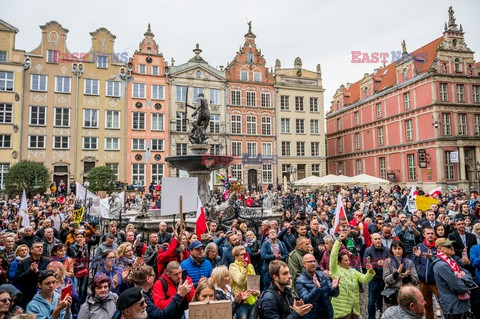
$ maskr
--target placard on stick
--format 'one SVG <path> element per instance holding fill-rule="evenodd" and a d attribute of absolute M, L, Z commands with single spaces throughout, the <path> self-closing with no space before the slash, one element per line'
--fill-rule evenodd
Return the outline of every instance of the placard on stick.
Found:
<path fill-rule="evenodd" d="M 249 275 L 251 274 L 247 275 L 247 289 L 249 289 L 253 291 L 257 291 L 260 292 L 260 275 Z"/>
<path fill-rule="evenodd" d="M 189 314 L 188 319 L 232 319 L 232 303 L 228 300 L 220 300 L 218 301 L 209 301 L 208 303 L 200 302 L 193 302 L 189 303 L 189 307 L 188 314 Z"/>
<path fill-rule="evenodd" d="M 161 208 L 161 216 L 176 215 L 180 214 L 180 204 L 179 200 L 180 196 L 183 196 L 183 213 L 196 212 L 197 208 L 198 186 L 198 177 L 184 178 L 170 178 L 166 177 L 162 179 Z"/>

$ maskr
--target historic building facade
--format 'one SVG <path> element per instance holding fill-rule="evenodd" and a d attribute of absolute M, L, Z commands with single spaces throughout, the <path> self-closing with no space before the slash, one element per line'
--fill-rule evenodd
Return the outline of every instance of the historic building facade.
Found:
<path fill-rule="evenodd" d="M 255 43 L 256 35 L 252 32 L 250 22 L 249 29 L 245 37 L 245 41 L 234 58 L 228 65 L 226 71 L 226 76 L 228 88 L 227 110 L 228 134 L 230 142 L 229 154 L 240 158 L 231 165 L 231 175 L 241 181 L 250 191 L 256 187 L 277 183 L 276 162 L 277 149 L 276 144 L 275 113 L 274 100 L 275 102 L 274 77 L 267 67 L 265 59 Z"/>
<path fill-rule="evenodd" d="M 4 21 L 0 19 L 0 189 L 4 189 L 4 176 L 11 166 L 20 160 L 22 119 L 23 74 L 25 63 L 25 56 L 24 51 L 15 49 L 15 39 L 18 29 Z"/>
<path fill-rule="evenodd" d="M 74 154 L 76 150 L 74 166 L 74 175 L 76 180 L 82 180 L 93 167 L 107 165 L 113 170 L 118 178 L 125 177 L 127 148 L 126 129 L 121 123 L 125 123 L 126 109 L 126 90 L 125 63 L 119 59 L 114 50 L 115 35 L 111 34 L 106 28 L 100 28 L 90 34 L 92 38 L 92 45 L 83 64 L 83 75 L 73 71 L 78 83 L 78 100 L 76 110 L 78 120 L 75 135 Z"/>
<path fill-rule="evenodd" d="M 185 155 L 189 153 L 190 142 L 188 136 L 192 127 L 191 124 L 194 119 L 192 115 L 195 110 L 185 105 L 196 106 L 198 95 L 202 92 L 209 103 L 209 107 L 211 118 L 208 130 L 209 137 L 207 141 L 210 146 L 209 154 L 216 155 L 223 155 L 229 153 L 227 146 L 226 130 L 225 95 L 226 86 L 225 73 L 223 69 L 219 70 L 211 66 L 205 61 L 201 55 L 202 51 L 197 43 L 193 51 L 195 54 L 188 62 L 176 66 L 172 64 L 170 68 L 171 73 L 169 77 L 170 93 L 170 113 L 169 117 L 170 123 L 170 155 Z M 183 176 L 181 172 L 174 168 L 170 168 L 170 176 Z M 215 173 L 211 176 L 215 177 Z"/>
<path fill-rule="evenodd" d="M 448 186 L 458 186 L 465 189 L 478 186 L 478 173 L 480 167 L 480 70 L 473 58 L 473 52 L 467 47 L 462 26 L 456 24 L 452 8 L 449 9 L 449 19 L 442 36 L 411 53 L 407 53 L 406 44 L 402 42 L 402 57 L 397 61 L 364 76 L 361 80 L 338 89 L 327 117 L 328 173 L 342 173 L 350 176 L 364 173 L 387 179 L 395 183 L 424 186 L 428 189 L 441 185 Z"/>
<path fill-rule="evenodd" d="M 53 180 L 57 182 L 63 181 L 68 184 L 71 179 L 75 179 L 75 165 L 77 137 L 75 133 L 78 128 L 79 119 L 76 111 L 78 79 L 72 72 L 72 63 L 62 59 L 63 54 L 70 55 L 66 42 L 68 30 L 64 28 L 56 21 L 51 21 L 41 26 L 42 34 L 41 42 L 34 50 L 27 52 L 26 56 L 30 63 L 25 66 L 23 94 L 22 131 L 21 159 L 43 162 L 53 175 Z"/>
<path fill-rule="evenodd" d="M 322 78 L 320 65 L 317 65 L 317 71 L 303 70 L 301 58 L 296 57 L 293 68 L 282 68 L 279 60 L 276 61 L 275 70 L 275 100 L 276 116 L 275 123 L 277 135 L 276 146 L 278 159 L 277 174 L 278 182 L 287 187 L 290 182 L 304 178 L 311 175 L 324 176 L 326 172 L 325 137 L 324 112 Z"/>
<path fill-rule="evenodd" d="M 120 124 L 125 118 L 125 84 L 121 77 L 120 71 L 124 65 L 115 54 L 113 47 L 115 36 L 103 27 L 92 33 L 92 48 L 84 53 L 70 52 L 66 46 L 67 30 L 54 20 L 42 26 L 42 39 L 39 46 L 25 55 L 32 63 L 25 71 L 23 114 L 22 147 L 21 159 L 44 162 L 51 171 L 55 182 L 77 180 L 81 181 L 91 168 L 101 165 L 110 165 L 118 177 L 124 176 L 125 168 L 125 130 L 120 129 Z"/>
<path fill-rule="evenodd" d="M 128 183 L 146 185 L 161 183 L 163 176 L 168 176 L 168 171 L 165 166 L 165 158 L 170 146 L 169 133 L 169 120 L 170 94 L 167 79 L 170 70 L 155 40 L 149 24 L 147 31 L 132 59 L 127 66 L 128 78 L 126 132 L 126 179 Z"/>

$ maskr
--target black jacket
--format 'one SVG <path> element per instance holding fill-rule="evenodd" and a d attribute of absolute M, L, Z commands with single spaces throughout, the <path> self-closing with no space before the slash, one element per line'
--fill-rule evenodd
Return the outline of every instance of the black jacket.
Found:
<path fill-rule="evenodd" d="M 263 294 L 263 298 L 261 298 L 259 311 L 261 312 L 261 317 L 271 319 L 297 319 L 301 318 L 300 315 L 290 308 L 294 304 L 294 300 L 290 288 L 286 287 L 283 292 L 280 291 L 273 281 Z"/>
<path fill-rule="evenodd" d="M 50 262 L 50 260 L 42 256 L 38 261 L 38 272 L 31 271 L 30 267 L 32 263 L 32 257 L 29 257 L 19 263 L 14 280 L 15 284 L 19 287 L 23 294 L 21 301 L 18 302 L 18 305 L 25 309 L 28 303 L 32 300 L 34 296 L 37 292 L 37 287 L 38 275 L 41 270 L 46 270 L 47 266 Z"/>
<path fill-rule="evenodd" d="M 162 235 L 159 231 L 158 233 L 158 244 L 161 245 L 165 243 L 169 244 L 172 238 L 172 234 L 166 232 L 163 234 Z"/>
<path fill-rule="evenodd" d="M 455 254 L 456 256 L 461 258 L 463 250 L 465 247 L 458 231 L 454 231 L 454 232 L 449 234 L 448 236 L 449 240 L 453 240 L 456 242 L 452 245 L 454 246 Z M 466 232 L 465 235 L 466 236 L 467 252 L 468 256 L 470 256 L 470 250 L 473 246 L 477 244 L 477 240 L 475 235 L 471 233 Z"/>

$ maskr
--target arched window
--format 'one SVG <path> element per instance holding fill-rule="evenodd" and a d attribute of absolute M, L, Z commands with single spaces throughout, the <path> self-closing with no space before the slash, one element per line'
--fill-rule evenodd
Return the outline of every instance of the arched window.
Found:
<path fill-rule="evenodd" d="M 455 62 L 455 72 L 462 72 L 461 69 L 460 59 L 456 58 L 454 64 Z"/>
<path fill-rule="evenodd" d="M 403 81 L 407 81 L 408 79 L 408 72 L 407 68 L 404 68 L 403 71 Z"/>
<path fill-rule="evenodd" d="M 250 51 L 247 55 L 247 60 L 249 63 L 253 63 L 254 62 L 253 59 L 253 53 L 251 52 Z"/>

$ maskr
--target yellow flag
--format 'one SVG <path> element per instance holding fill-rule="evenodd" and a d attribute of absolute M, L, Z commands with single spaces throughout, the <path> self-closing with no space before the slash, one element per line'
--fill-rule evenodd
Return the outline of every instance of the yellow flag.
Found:
<path fill-rule="evenodd" d="M 74 222 L 80 224 L 83 218 L 84 211 L 84 207 L 80 207 L 82 208 L 73 211 Z"/>
<path fill-rule="evenodd" d="M 416 198 L 416 204 L 417 210 L 420 210 L 425 211 L 431 209 L 431 205 L 434 204 L 438 205 L 438 199 L 430 197 L 420 196 L 417 195 Z"/>

